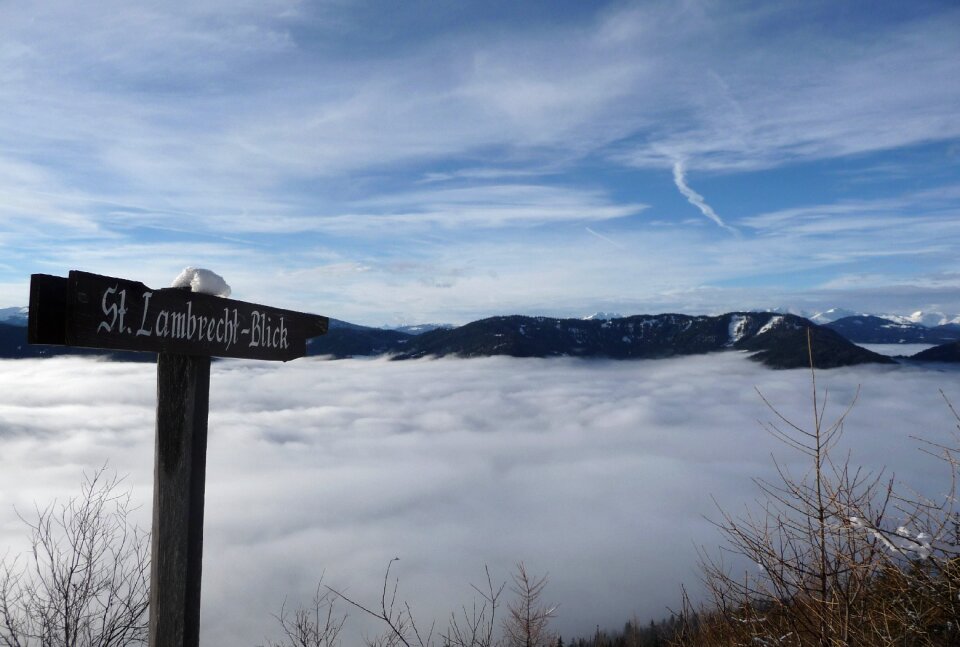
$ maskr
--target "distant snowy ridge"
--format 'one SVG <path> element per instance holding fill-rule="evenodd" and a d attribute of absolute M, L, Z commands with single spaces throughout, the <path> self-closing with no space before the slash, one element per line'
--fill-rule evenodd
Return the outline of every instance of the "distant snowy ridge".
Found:
<path fill-rule="evenodd" d="M 909 315 L 877 315 L 883 318 L 902 324 L 915 324 L 930 328 L 951 324 L 960 324 L 960 315 L 948 315 L 942 312 L 936 311 L 924 311 L 920 310 L 914 312 Z"/>
<path fill-rule="evenodd" d="M 382 328 L 386 330 L 392 330 L 412 335 L 417 335 L 432 331 L 432 330 L 443 329 L 449 330 L 455 327 L 453 324 L 443 323 L 428 323 L 424 324 L 405 325 L 395 326 L 383 326 Z"/>
<path fill-rule="evenodd" d="M 583 317 L 582 316 L 582 320 L 587 321 L 592 321 L 596 320 L 601 321 L 606 321 L 625 318 L 622 314 L 618 313 L 596 312 L 596 313 Z"/>
<path fill-rule="evenodd" d="M 9 307 L 0 309 L 0 323 L 4 323 L 12 325 L 23 326 L 27 326 L 29 307 Z"/>
<path fill-rule="evenodd" d="M 833 322 L 843 318 L 855 316 L 861 316 L 865 313 L 856 312 L 842 308 L 829 308 L 831 309 L 816 313 L 808 317 L 813 322 L 821 325 Z"/>
<path fill-rule="evenodd" d="M 859 312 L 843 308 L 836 307 L 812 313 L 793 308 L 777 308 L 763 311 L 793 314 L 804 317 L 820 325 L 832 323 L 850 317 L 874 317 L 888 320 L 895 323 L 917 325 L 930 328 L 951 324 L 960 325 L 960 314 L 950 315 L 940 311 L 930 311 L 918 310 L 906 315 L 898 314 L 878 314 Z"/>

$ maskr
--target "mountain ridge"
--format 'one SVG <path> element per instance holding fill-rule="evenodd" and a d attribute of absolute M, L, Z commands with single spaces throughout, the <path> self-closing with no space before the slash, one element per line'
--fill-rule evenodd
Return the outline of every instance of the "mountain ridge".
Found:
<path fill-rule="evenodd" d="M 809 365 L 805 331 L 812 331 L 815 367 L 824 368 L 866 363 L 895 364 L 891 359 L 855 345 L 833 331 L 797 316 L 768 313 L 733 312 L 715 316 L 668 313 L 657 315 L 642 315 L 606 320 L 560 319 L 544 317 L 502 316 L 483 319 L 449 331 L 430 331 L 410 340 L 393 358 L 398 360 L 445 356 L 472 357 L 503 355 L 518 357 L 546 357 L 567 356 L 618 359 L 653 359 L 732 350 L 749 351 L 754 359 L 774 368 L 795 368 Z"/>
<path fill-rule="evenodd" d="M 901 322 L 871 315 L 854 315 L 841 318 L 824 324 L 855 343 L 891 343 L 895 344 L 920 343 L 941 344 L 960 340 L 960 325 L 952 323 L 930 327 L 915 323 Z"/>
<path fill-rule="evenodd" d="M 504 355 L 519 357 L 568 357 L 626 359 L 650 359 L 728 351 L 749 352 L 750 358 L 775 368 L 808 367 L 807 330 L 811 331 L 815 366 L 821 369 L 865 363 L 891 364 L 895 360 L 856 345 L 857 333 L 868 343 L 903 342 L 905 333 L 922 336 L 906 340 L 913 343 L 945 339 L 948 346 L 960 338 L 960 326 L 948 325 L 941 331 L 859 314 L 820 326 L 798 315 L 767 312 L 733 312 L 720 315 L 690 315 L 671 313 L 611 318 L 560 318 L 513 315 L 489 317 L 457 327 L 441 326 L 423 330 L 414 326 L 415 334 L 400 330 L 368 327 L 332 319 L 328 334 L 308 341 L 307 355 L 335 358 L 385 356 L 398 360 L 448 356 L 473 357 Z M 149 355 L 130 353 L 120 355 L 103 351 L 26 345 L 26 327 L 0 322 L 0 358 L 44 357 L 54 355 L 100 355 L 115 359 L 150 360 Z M 950 349 L 916 356 L 917 361 L 955 361 Z"/>

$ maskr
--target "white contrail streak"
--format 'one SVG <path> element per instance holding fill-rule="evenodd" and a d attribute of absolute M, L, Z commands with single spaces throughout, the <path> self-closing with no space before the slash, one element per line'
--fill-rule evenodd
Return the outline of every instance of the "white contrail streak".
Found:
<path fill-rule="evenodd" d="M 589 227 L 585 227 L 585 230 L 590 234 L 620 249 L 626 249 L 625 246 L 610 238 L 597 232 Z"/>
<path fill-rule="evenodd" d="M 707 204 L 702 196 L 688 186 L 686 182 L 684 162 L 682 160 L 674 161 L 673 170 L 674 181 L 678 189 L 692 205 L 696 206 L 702 213 L 705 216 L 721 227 L 737 234 L 737 230 L 727 225 L 716 213 L 711 206 Z"/>

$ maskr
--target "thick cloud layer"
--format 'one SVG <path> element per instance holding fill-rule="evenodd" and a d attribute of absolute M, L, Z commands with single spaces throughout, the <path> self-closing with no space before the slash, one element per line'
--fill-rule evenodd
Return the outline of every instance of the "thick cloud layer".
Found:
<path fill-rule="evenodd" d="M 684 359 L 629 362 L 493 359 L 402 362 L 301 360 L 285 365 L 226 361 L 215 364 L 212 380 L 203 591 L 203 644 L 251 646 L 274 632 L 272 616 L 284 600 L 308 599 L 320 577 L 363 602 L 377 602 L 387 560 L 396 557 L 402 595 L 422 618 L 444 623 L 448 613 L 471 599 L 470 582 L 481 583 L 485 563 L 497 579 L 506 579 L 513 564 L 522 559 L 533 572 L 551 574 L 546 598 L 560 604 L 556 626 L 566 636 L 589 633 L 595 625 L 616 627 L 635 614 L 642 622 L 678 604 L 680 582 L 696 586 L 695 547 L 716 545 L 716 534 L 703 516 L 718 517 L 711 498 L 736 511 L 756 496 L 750 477 L 771 475 L 770 453 L 801 470 L 800 462 L 762 430 L 758 422 L 773 418 L 753 389 L 756 385 L 786 415 L 804 423 L 810 419 L 808 372 L 767 370 L 732 352 Z M 0 363 L 0 544 L 16 553 L 24 547 L 23 526 L 14 513 L 75 492 L 82 473 L 105 463 L 126 477 L 148 525 L 152 482 L 154 367 L 69 358 Z M 955 371 L 906 367 L 858 368 L 825 371 L 817 377 L 838 414 L 862 384 L 862 397 L 849 418 L 843 449 L 852 448 L 855 461 L 875 470 L 887 466 L 912 485 L 936 494 L 946 481 L 940 465 L 917 450 L 912 435 L 945 442 L 954 425 L 937 389 L 943 388 L 960 404 Z M 356 632 L 367 626 L 353 613 L 347 624 Z"/>

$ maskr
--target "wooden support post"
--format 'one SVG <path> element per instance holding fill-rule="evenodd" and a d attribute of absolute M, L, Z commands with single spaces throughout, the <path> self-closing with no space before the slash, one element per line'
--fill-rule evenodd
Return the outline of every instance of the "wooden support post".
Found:
<path fill-rule="evenodd" d="M 205 476 L 210 370 L 211 358 L 160 352 L 157 365 L 158 389 L 153 516 L 149 640 L 150 647 L 198 647 L 199 631 Z"/>

